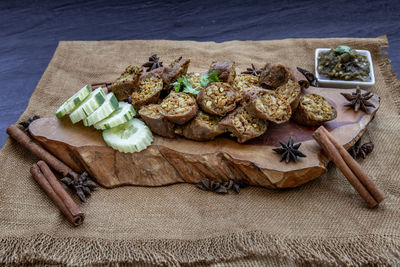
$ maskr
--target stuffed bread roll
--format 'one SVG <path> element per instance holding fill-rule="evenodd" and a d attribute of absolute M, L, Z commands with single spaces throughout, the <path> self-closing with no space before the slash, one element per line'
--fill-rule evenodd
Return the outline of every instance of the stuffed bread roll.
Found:
<path fill-rule="evenodd" d="M 292 114 L 290 104 L 273 91 L 259 88 L 253 90 L 248 93 L 248 110 L 256 116 L 256 117 L 274 122 L 279 124 L 285 122 L 289 120 Z"/>
<path fill-rule="evenodd" d="M 242 74 L 244 73 L 240 74 L 237 74 L 232 84 L 232 87 L 237 90 L 243 95 L 247 92 L 253 89 L 258 83 L 258 77 L 253 75 L 247 74 Z"/>
<path fill-rule="evenodd" d="M 235 109 L 237 101 L 240 101 L 240 92 L 233 88 L 227 83 L 219 82 L 209 83 L 205 88 L 203 88 L 197 96 L 197 102 L 203 111 L 207 113 L 212 115 L 225 116 L 229 112 Z"/>
<path fill-rule="evenodd" d="M 251 139 L 255 138 L 264 134 L 267 129 L 268 123 L 266 120 L 258 118 L 249 112 L 244 103 L 244 105 L 240 105 L 232 112 L 225 117 L 220 123 L 220 125 L 225 127 L 227 131 L 231 132 L 231 135 L 237 138 L 238 143 L 243 143 Z"/>
<path fill-rule="evenodd" d="M 184 124 L 190 120 L 195 117 L 198 111 L 198 107 L 195 98 L 186 93 L 180 92 L 171 91 L 167 97 L 160 104 L 162 109 L 161 112 L 165 117 L 167 119 L 175 123 L 180 125 Z"/>
<path fill-rule="evenodd" d="M 293 118 L 297 123 L 308 126 L 316 126 L 328 121 L 335 119 L 337 115 L 336 109 L 323 97 L 319 95 L 315 94 L 308 94 L 301 97 L 298 107 L 294 113 Z"/>
<path fill-rule="evenodd" d="M 288 82 L 289 78 L 291 75 L 287 68 L 284 66 L 280 64 L 267 63 L 262 69 L 259 79 L 259 86 L 260 86 L 267 89 L 275 89 L 280 86 Z"/>
<path fill-rule="evenodd" d="M 175 133 L 182 135 L 188 139 L 199 141 L 206 141 L 213 140 L 217 136 L 225 132 L 225 128 L 218 124 L 221 120 L 221 117 L 210 115 L 203 112 L 199 111 L 194 119 L 193 119 L 188 123 L 182 126 L 180 126 L 176 129 Z"/>
<path fill-rule="evenodd" d="M 138 86 L 140 77 L 143 71 L 143 68 L 131 65 L 130 65 L 121 73 L 120 77 L 115 80 L 111 85 L 111 89 L 118 101 L 122 101 L 127 99 Z"/>
<path fill-rule="evenodd" d="M 162 78 L 164 83 L 164 90 L 168 90 L 172 87 L 172 83 L 176 81 L 181 76 L 186 74 L 190 63 L 190 59 L 185 59 L 181 57 L 172 62 L 169 66 L 163 68 L 161 75 Z"/>
<path fill-rule="evenodd" d="M 298 106 L 300 99 L 301 91 L 301 87 L 299 83 L 295 82 L 289 80 L 286 84 L 279 86 L 275 91 L 276 94 L 288 102 L 293 112 Z"/>
<path fill-rule="evenodd" d="M 143 106 L 139 109 L 138 113 L 145 122 L 152 132 L 161 136 L 171 138 L 175 137 L 174 131 L 176 126 L 171 121 L 167 120 L 161 112 L 162 109 L 160 105 L 154 104 L 148 104 L 150 105 Z"/>
<path fill-rule="evenodd" d="M 139 110 L 141 106 L 154 103 L 157 103 L 163 86 L 163 82 L 159 74 L 148 72 L 143 75 L 140 79 L 139 84 L 137 90 L 132 93 L 131 98 L 132 104 L 136 110 Z"/>
<path fill-rule="evenodd" d="M 236 74 L 235 66 L 235 62 L 229 61 L 224 61 L 216 62 L 216 61 L 211 64 L 208 72 L 218 71 L 218 77 L 222 83 L 223 82 L 231 83 L 234 81 Z"/>

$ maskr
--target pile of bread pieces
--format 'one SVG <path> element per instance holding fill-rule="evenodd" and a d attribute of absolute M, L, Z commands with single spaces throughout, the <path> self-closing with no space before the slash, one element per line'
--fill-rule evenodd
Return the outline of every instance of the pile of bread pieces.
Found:
<path fill-rule="evenodd" d="M 187 73 L 190 61 L 181 57 L 167 66 L 146 71 L 141 67 L 130 65 L 110 87 L 119 101 L 125 101 L 129 98 L 135 109 L 153 133 L 164 137 L 173 138 L 177 135 L 196 141 L 206 141 L 214 139 L 218 135 L 229 133 L 241 143 L 262 135 L 266 132 L 270 123 L 280 124 L 292 119 L 300 124 L 308 126 L 315 126 L 336 118 L 336 110 L 328 101 L 318 94 L 303 94 L 302 91 L 308 87 L 307 82 L 297 80 L 286 67 L 280 64 L 268 63 L 256 73 L 250 74 L 242 73 L 238 75 L 234 62 L 228 61 L 212 63 L 208 71 L 209 73 L 217 71 L 220 82 L 212 82 L 207 85 L 196 95 L 174 91 L 173 83 L 185 74 L 189 82 L 198 86 L 202 73 Z"/>

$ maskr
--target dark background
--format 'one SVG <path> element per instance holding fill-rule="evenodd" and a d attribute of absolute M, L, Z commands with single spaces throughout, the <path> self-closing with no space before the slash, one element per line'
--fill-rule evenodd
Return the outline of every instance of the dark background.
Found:
<path fill-rule="evenodd" d="M 25 109 L 32 92 L 49 62 L 60 40 L 113 40 L 158 39 L 206 41 L 222 42 L 232 40 L 263 40 L 293 38 L 353 37 L 376 37 L 387 34 L 389 41 L 389 57 L 397 74 L 400 69 L 400 1 L 352 1 L 348 0 L 326 1 L 223 1 L 219 0 L 207 1 L 110 1 L 0 1 L 0 147 L 5 143 L 7 126 L 14 123 Z"/>

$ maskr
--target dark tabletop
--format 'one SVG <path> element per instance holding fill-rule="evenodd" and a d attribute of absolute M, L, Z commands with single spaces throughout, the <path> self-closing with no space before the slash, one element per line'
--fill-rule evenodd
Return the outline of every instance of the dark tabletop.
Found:
<path fill-rule="evenodd" d="M 282 0 L 266 1 L 222 1 L 218 0 L 206 1 L 96 1 L 10 1 L 0 1 L 0 78 L 1 82 L 0 107 L 0 147 L 5 143 L 7 126 L 14 123 L 25 109 L 34 89 L 51 58 L 60 40 L 119 40 L 152 39 L 186 40 L 222 42 L 232 40 L 265 40 L 291 38 L 357 37 L 376 37 L 387 34 L 389 41 L 389 57 L 396 72 L 400 72 L 400 1 L 353 1 L 347 0 L 325 1 L 286 1 Z"/>

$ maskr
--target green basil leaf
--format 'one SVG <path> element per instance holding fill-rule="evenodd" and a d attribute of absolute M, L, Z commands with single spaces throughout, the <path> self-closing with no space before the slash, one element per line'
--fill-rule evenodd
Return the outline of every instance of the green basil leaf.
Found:
<path fill-rule="evenodd" d="M 349 46 L 341 45 L 335 48 L 335 52 L 339 54 L 349 53 L 350 55 L 351 51 L 351 50 Z"/>
<path fill-rule="evenodd" d="M 218 77 L 218 73 L 216 70 L 210 73 L 203 74 L 200 78 L 200 85 L 201 87 L 205 87 L 210 83 L 214 82 L 218 82 L 220 81 Z"/>

